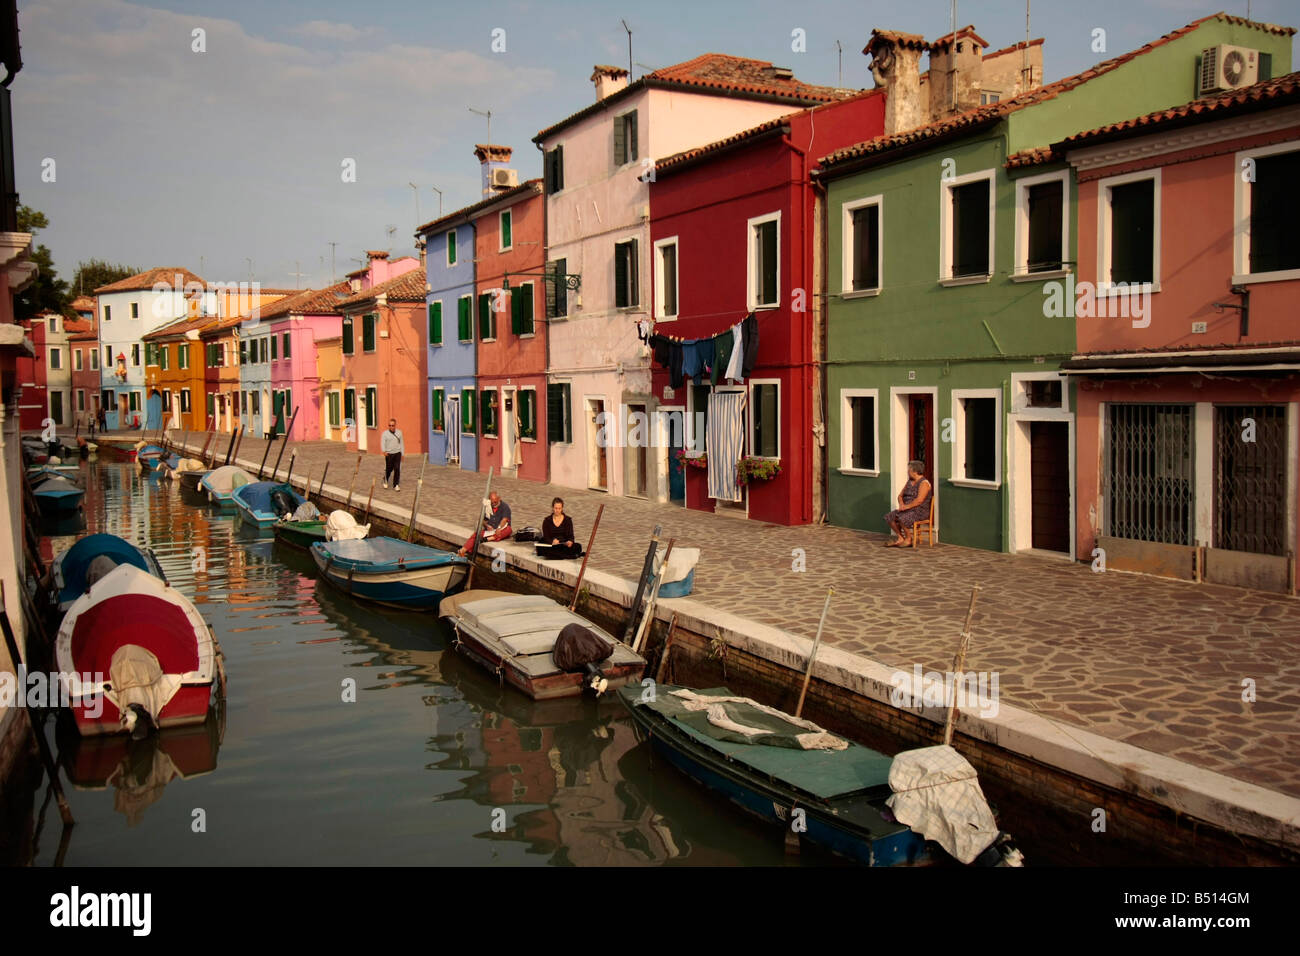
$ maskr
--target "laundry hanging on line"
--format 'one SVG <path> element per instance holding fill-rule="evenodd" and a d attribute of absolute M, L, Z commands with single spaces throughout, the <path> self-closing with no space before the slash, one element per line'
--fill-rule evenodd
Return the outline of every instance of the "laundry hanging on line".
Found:
<path fill-rule="evenodd" d="M 648 336 L 655 363 L 669 370 L 671 387 L 679 388 L 688 378 L 696 384 L 703 384 L 703 375 L 708 374 L 710 383 L 715 385 L 724 380 L 740 381 L 750 376 L 756 366 L 759 338 L 757 316 L 752 312 L 739 323 L 715 336 L 701 339 L 682 339 L 658 333 Z"/>

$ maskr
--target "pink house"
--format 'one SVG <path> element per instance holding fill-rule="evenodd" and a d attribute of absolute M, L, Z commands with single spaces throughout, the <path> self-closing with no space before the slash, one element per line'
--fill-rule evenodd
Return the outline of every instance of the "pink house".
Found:
<path fill-rule="evenodd" d="M 344 281 L 323 290 L 307 290 L 278 301 L 261 310 L 261 321 L 269 325 L 272 345 L 270 352 L 270 387 L 273 395 L 279 395 L 286 411 L 286 421 L 291 417 L 296 403 L 299 411 L 290 434 L 291 441 L 322 439 L 322 409 L 329 399 L 322 388 L 318 369 L 317 340 L 339 337 L 343 317 L 334 309 L 335 303 L 351 294 L 349 283 Z"/>
<path fill-rule="evenodd" d="M 1300 74 L 1296 73 L 1071 137 L 1052 146 L 1077 172 L 1078 269 L 1063 298 L 1076 312 L 1077 353 L 1061 365 L 1077 384 L 1077 446 L 1076 533 L 1079 557 L 1110 568 L 1132 569 L 1191 579 L 1294 593 L 1300 500 L 1297 496 L 1300 416 L 1300 333 L 1294 305 L 1300 297 L 1300 245 L 1294 236 L 1300 200 Z"/>

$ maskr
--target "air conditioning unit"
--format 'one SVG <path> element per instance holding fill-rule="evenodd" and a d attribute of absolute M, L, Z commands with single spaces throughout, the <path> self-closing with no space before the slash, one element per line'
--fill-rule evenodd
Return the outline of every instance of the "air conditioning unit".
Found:
<path fill-rule="evenodd" d="M 518 185 L 518 174 L 516 170 L 504 168 L 495 168 L 491 170 L 491 184 L 493 187 L 512 188 Z"/>
<path fill-rule="evenodd" d="M 1245 87 L 1257 83 L 1259 79 L 1259 63 L 1260 55 L 1257 50 L 1231 45 L 1221 45 L 1203 50 L 1198 86 L 1198 96 Z"/>

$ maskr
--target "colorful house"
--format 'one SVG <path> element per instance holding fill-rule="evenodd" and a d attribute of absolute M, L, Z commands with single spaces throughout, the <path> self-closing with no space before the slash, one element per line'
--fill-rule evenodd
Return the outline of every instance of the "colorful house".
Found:
<path fill-rule="evenodd" d="M 1090 561 L 1104 554 L 1105 568 L 1153 571 L 1175 577 L 1293 592 L 1300 501 L 1297 497 L 1300 419 L 1300 331 L 1295 310 L 1300 297 L 1300 246 L 1294 236 L 1300 193 L 1300 74 L 1292 74 L 1072 136 L 1053 145 L 1052 155 L 1066 157 L 1078 182 L 1079 269 L 1076 294 L 1065 297 L 1076 309 L 1077 351 L 1061 366 L 1077 387 L 1077 557 Z M 1111 293 L 1119 283 L 1141 284 L 1138 297 Z"/>
<path fill-rule="evenodd" d="M 274 412 L 277 394 L 289 421 L 293 422 L 290 438 L 295 441 L 320 439 L 321 435 L 322 412 L 327 401 L 340 401 L 336 393 L 332 400 L 322 387 L 318 369 L 317 341 L 321 338 L 338 337 L 343 317 L 333 309 L 335 303 L 351 294 L 350 284 L 345 281 L 323 290 L 307 290 L 285 298 L 261 309 L 260 321 L 267 326 L 270 344 L 270 387 Z M 295 406 L 299 409 L 296 419 L 292 417 Z"/>
<path fill-rule="evenodd" d="M 342 412 L 342 400 L 344 385 L 342 370 L 342 335 L 316 339 L 317 369 L 320 391 L 323 397 L 319 425 L 320 436 L 326 440 L 343 442 L 347 440 Z"/>
<path fill-rule="evenodd" d="M 471 216 L 475 241 L 475 324 L 478 332 L 477 371 L 479 439 L 478 470 L 541 481 L 548 479 L 549 452 L 542 412 L 546 394 L 547 324 L 541 319 L 545 304 L 544 201 L 539 178 L 499 193 L 477 206 Z M 502 161 L 509 161 L 509 148 L 479 146 L 478 151 L 496 150 Z M 433 390 L 434 425 L 438 423 L 439 395 Z"/>
<path fill-rule="evenodd" d="M 597 101 L 540 132 L 533 140 L 544 152 L 548 270 L 547 307 L 549 362 L 547 412 L 553 483 L 604 490 L 612 494 L 647 497 L 668 493 L 667 458 L 650 454 L 644 422 L 657 419 L 659 398 L 653 394 L 647 339 L 651 316 L 650 279 L 653 157 L 665 157 L 718 140 L 799 109 L 849 98 L 854 92 L 802 84 L 789 70 L 764 61 L 708 53 L 692 60 L 648 73 L 629 84 L 627 70 L 598 65 L 592 74 Z"/>
<path fill-rule="evenodd" d="M 83 296 L 74 301 L 73 306 L 81 318 L 66 320 L 65 325 L 68 335 L 71 358 L 71 385 L 73 393 L 73 405 L 76 427 L 79 432 L 85 432 L 90 421 L 97 416 L 100 405 L 100 384 L 98 334 L 94 317 L 95 313 L 94 300 Z M 78 304 L 89 304 L 84 313 Z"/>
<path fill-rule="evenodd" d="M 214 430 L 232 432 L 242 426 L 240 407 L 241 396 L 238 329 L 247 317 L 237 314 L 229 317 L 217 317 L 199 330 L 199 345 L 203 360 L 203 382 L 204 404 L 207 415 L 212 418 Z"/>
<path fill-rule="evenodd" d="M 814 241 L 817 201 L 809 174 L 814 155 L 854 143 L 883 129 L 885 92 L 877 90 L 784 116 L 715 143 L 656 161 L 656 180 L 650 184 L 654 332 L 651 343 L 675 368 L 656 361 L 651 384 L 657 419 L 648 423 L 653 468 L 637 467 L 659 476 L 654 497 L 709 511 L 729 509 L 757 520 L 788 525 L 812 522 L 817 409 L 815 404 L 814 327 L 819 324 L 821 303 L 808 293 L 816 288 Z M 749 315 L 748 328 L 758 336 L 750 372 L 728 380 L 725 366 L 689 382 L 681 376 L 681 341 L 708 341 L 723 335 L 725 364 L 737 330 Z M 685 456 L 715 462 L 731 448 L 730 473 L 717 478 L 719 497 L 710 496 L 709 469 L 683 466 L 678 454 L 689 447 Z M 772 478 L 737 484 L 735 458 L 780 466 Z M 710 400 L 718 407 L 738 400 L 738 414 L 710 413 Z M 627 447 L 625 455 L 646 455 L 646 448 Z"/>
<path fill-rule="evenodd" d="M 151 394 L 156 390 L 160 393 L 163 422 L 166 428 L 190 431 L 204 431 L 212 428 L 215 415 L 210 402 L 205 401 L 205 362 L 200 335 L 202 329 L 219 321 L 213 316 L 202 315 L 180 319 L 144 336 L 146 393 Z"/>
<path fill-rule="evenodd" d="M 1143 112 L 1194 100 L 1203 52 L 1226 44 L 1256 51 L 1263 67 L 1289 71 L 1291 30 L 1215 14 L 1075 76 L 1039 87 L 1031 65 L 1027 90 L 981 106 L 983 72 L 991 60 L 1001 89 L 1030 51 L 982 54 L 986 44 L 970 27 L 927 46 L 920 37 L 877 31 L 866 48 L 887 91 L 886 135 L 824 156 L 818 177 L 826 186 L 828 340 L 826 370 L 829 521 L 879 532 L 907 478 L 908 460 L 922 460 L 933 486 L 941 541 L 995 550 L 1075 554 L 1073 508 L 1076 389 L 1061 374 L 1060 363 L 1076 351 L 1075 320 L 1052 312 L 1054 291 L 1071 277 L 1080 258 L 1074 176 L 1064 163 L 1036 163 L 1038 153 L 1063 137 Z M 918 58 L 929 51 L 928 97 L 920 96 Z M 928 102 L 927 125 L 915 126 L 915 104 Z"/>
<path fill-rule="evenodd" d="M 15 362 L 16 384 L 19 391 L 17 403 L 19 426 L 23 431 L 41 430 L 45 420 L 50 417 L 50 403 L 48 390 L 49 360 L 47 353 L 49 332 L 44 314 L 27 320 L 22 325 L 26 332 L 26 338 L 35 353 L 30 355 L 20 354 Z"/>
<path fill-rule="evenodd" d="M 427 318 L 427 279 L 417 260 L 407 257 L 389 261 L 387 252 L 371 251 L 366 275 L 349 281 L 357 289 L 334 305 L 342 316 L 343 396 L 345 427 L 348 419 L 355 420 L 355 440 L 348 444 L 363 452 L 380 453 L 380 435 L 392 417 L 403 432 L 408 455 L 422 455 L 427 451 L 428 407 L 424 399 L 427 380 L 426 328 Z"/>

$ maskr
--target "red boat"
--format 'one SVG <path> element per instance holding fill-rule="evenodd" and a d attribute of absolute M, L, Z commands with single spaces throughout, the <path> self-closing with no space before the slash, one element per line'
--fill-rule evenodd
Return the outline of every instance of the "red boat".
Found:
<path fill-rule="evenodd" d="M 82 736 L 128 732 L 140 737 L 152 729 L 202 723 L 208 715 L 214 682 L 219 669 L 219 650 L 209 627 L 192 603 L 182 594 L 158 578 L 134 566 L 123 563 L 94 583 L 67 611 L 56 639 L 56 664 L 66 684 L 66 701 Z"/>

